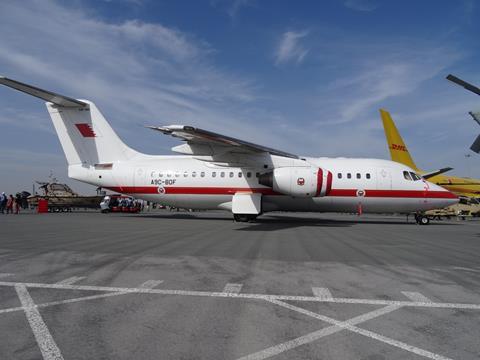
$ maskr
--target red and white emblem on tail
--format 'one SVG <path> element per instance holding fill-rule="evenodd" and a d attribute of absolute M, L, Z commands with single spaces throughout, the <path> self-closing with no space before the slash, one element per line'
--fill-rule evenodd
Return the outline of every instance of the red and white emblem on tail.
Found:
<path fill-rule="evenodd" d="M 92 128 L 91 124 L 85 123 L 77 123 L 75 125 L 83 137 L 96 137 L 96 135 Z"/>

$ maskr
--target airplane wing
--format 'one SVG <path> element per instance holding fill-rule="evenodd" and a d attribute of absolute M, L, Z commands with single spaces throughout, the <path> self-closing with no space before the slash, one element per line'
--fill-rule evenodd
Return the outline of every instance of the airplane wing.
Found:
<path fill-rule="evenodd" d="M 480 95 L 480 88 L 477 87 L 455 76 L 451 74 L 450 74 L 445 78 L 455 83 L 460 86 L 464 87 L 465 89 L 470 91 L 478 95 Z"/>
<path fill-rule="evenodd" d="M 270 153 L 270 154 L 284 157 L 298 159 L 299 156 L 282 151 L 223 135 L 190 126 L 181 125 L 159 126 L 148 126 L 146 127 L 160 132 L 164 134 L 179 138 L 187 143 L 171 149 L 177 152 L 194 155 L 212 155 L 230 153 L 246 153 L 250 154 L 261 153 Z"/>
<path fill-rule="evenodd" d="M 55 93 L 45 90 L 14 80 L 1 76 L 0 77 L 0 84 L 10 87 L 14 89 L 55 104 L 59 106 L 68 107 L 86 107 L 89 105 L 84 102 L 68 97 Z"/>

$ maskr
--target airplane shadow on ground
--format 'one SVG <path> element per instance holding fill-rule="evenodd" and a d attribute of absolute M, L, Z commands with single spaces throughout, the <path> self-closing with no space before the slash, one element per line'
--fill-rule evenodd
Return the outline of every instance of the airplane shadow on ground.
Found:
<path fill-rule="evenodd" d="M 243 227 L 235 229 L 237 231 L 273 231 L 291 228 L 306 227 L 348 227 L 365 224 L 366 225 L 393 225 L 418 226 L 411 217 L 409 221 L 394 221 L 387 219 L 366 219 L 358 218 L 358 220 L 352 219 L 347 219 L 343 220 L 323 218 L 305 218 L 282 215 L 266 215 L 258 218 L 254 221 L 246 223 L 234 223 L 239 225 L 243 225 Z M 131 217 L 151 219 L 176 220 L 205 221 L 224 221 L 233 223 L 233 219 L 227 216 L 212 216 L 205 217 L 198 213 L 169 213 L 167 214 L 153 214 L 123 215 L 126 217 Z M 437 225 L 458 225 L 460 224 L 448 223 L 434 222 L 427 226 Z"/>

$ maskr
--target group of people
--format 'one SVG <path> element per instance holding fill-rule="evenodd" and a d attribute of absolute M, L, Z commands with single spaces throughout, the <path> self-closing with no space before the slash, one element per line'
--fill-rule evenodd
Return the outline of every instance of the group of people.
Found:
<path fill-rule="evenodd" d="M 3 214 L 15 214 L 19 214 L 20 209 L 22 206 L 23 200 L 21 194 L 17 193 L 15 197 L 11 194 L 7 197 L 7 195 L 3 191 L 0 197 L 0 212 Z"/>

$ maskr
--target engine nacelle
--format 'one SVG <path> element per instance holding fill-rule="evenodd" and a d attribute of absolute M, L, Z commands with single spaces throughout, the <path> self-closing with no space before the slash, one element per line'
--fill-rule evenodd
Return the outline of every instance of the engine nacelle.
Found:
<path fill-rule="evenodd" d="M 331 189 L 332 183 L 332 174 L 330 171 L 315 167 L 284 167 L 280 168 L 276 168 L 272 171 L 267 173 L 261 174 L 259 178 L 259 184 L 270 187 L 275 191 L 283 194 L 298 197 L 316 197 L 328 195 Z"/>

